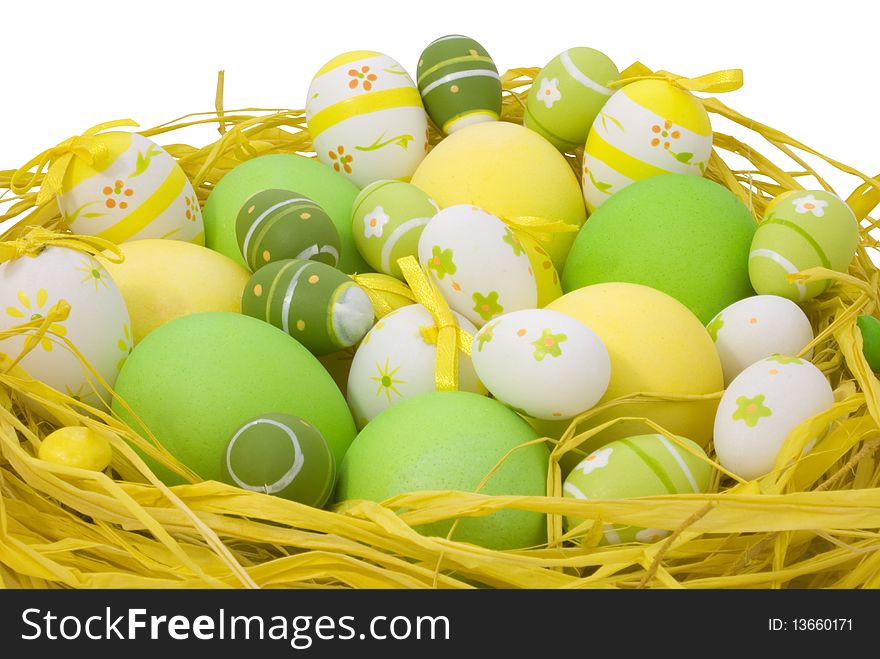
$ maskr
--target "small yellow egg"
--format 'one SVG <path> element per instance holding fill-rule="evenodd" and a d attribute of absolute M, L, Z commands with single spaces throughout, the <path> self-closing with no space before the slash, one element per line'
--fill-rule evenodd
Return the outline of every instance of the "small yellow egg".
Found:
<path fill-rule="evenodd" d="M 108 440 L 91 429 L 84 427 L 63 427 L 53 432 L 44 439 L 39 449 L 38 457 L 45 461 L 66 466 L 97 471 L 102 471 L 109 465 L 112 455 L 112 450 Z"/>

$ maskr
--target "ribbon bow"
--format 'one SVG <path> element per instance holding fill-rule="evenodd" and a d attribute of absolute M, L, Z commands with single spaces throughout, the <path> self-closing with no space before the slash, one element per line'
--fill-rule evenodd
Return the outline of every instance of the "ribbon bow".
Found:
<path fill-rule="evenodd" d="M 371 300 L 377 318 L 381 318 L 390 313 L 403 304 L 416 302 L 412 292 L 405 284 L 393 277 L 379 273 L 351 274 L 351 279 L 362 288 Z"/>
<path fill-rule="evenodd" d="M 79 158 L 95 168 L 100 168 L 108 153 L 105 141 L 101 139 L 99 133 L 109 129 L 126 126 L 137 127 L 137 123 L 130 119 L 122 119 L 99 124 L 88 129 L 81 135 L 72 137 L 41 153 L 17 170 L 10 179 L 10 188 L 14 194 L 21 196 L 38 184 L 38 180 L 44 169 L 48 167 L 46 174 L 40 183 L 40 188 L 36 200 L 37 205 L 41 206 L 57 196 L 60 191 L 67 170 L 74 158 Z"/>
<path fill-rule="evenodd" d="M 431 314 L 434 320 L 434 325 L 420 328 L 421 335 L 428 342 L 436 345 L 435 382 L 438 391 L 458 391 L 458 351 L 467 355 L 471 353 L 472 336 L 460 327 L 455 316 L 431 279 L 427 276 L 413 256 L 400 257 L 397 262 L 417 302 L 425 307 Z"/>
<path fill-rule="evenodd" d="M 43 227 L 35 226 L 18 239 L 4 242 L 0 242 L 0 263 L 23 256 L 36 256 L 45 247 L 50 245 L 72 249 L 91 255 L 102 253 L 107 260 L 114 263 L 123 263 L 124 255 L 117 245 L 107 240 L 94 236 L 86 236 L 52 231 Z"/>
<path fill-rule="evenodd" d="M 562 233 L 573 233 L 579 230 L 577 226 L 558 220 L 551 220 L 543 217 L 533 216 L 518 216 L 512 217 L 498 216 L 506 225 L 516 232 L 522 232 L 537 241 L 547 243 L 552 241 L 554 235 Z"/>
<path fill-rule="evenodd" d="M 741 69 L 730 69 L 713 72 L 693 78 L 684 77 L 664 70 L 653 72 L 641 62 L 636 62 L 621 73 L 621 78 L 615 82 L 609 83 L 611 87 L 621 86 L 641 80 L 664 80 L 676 87 L 691 92 L 718 93 L 732 92 L 743 86 L 743 74 Z"/>

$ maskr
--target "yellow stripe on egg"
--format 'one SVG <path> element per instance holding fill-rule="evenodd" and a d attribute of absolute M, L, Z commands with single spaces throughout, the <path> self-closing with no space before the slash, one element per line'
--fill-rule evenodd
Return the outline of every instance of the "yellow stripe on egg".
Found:
<path fill-rule="evenodd" d="M 400 107 L 422 107 L 421 97 L 416 87 L 401 87 L 392 89 L 374 92 L 350 98 L 330 106 L 318 112 L 310 118 L 308 124 L 313 140 L 326 130 L 355 114 L 364 114 L 376 111 Z M 352 105 L 358 109 L 352 111 Z"/>
<path fill-rule="evenodd" d="M 675 88 L 670 83 L 659 80 L 644 80 L 637 83 L 623 87 L 623 93 L 629 98 L 644 108 L 672 122 L 676 125 L 684 128 L 702 136 L 711 136 L 711 127 L 708 117 L 700 99 L 686 91 Z"/>
<path fill-rule="evenodd" d="M 588 139 L 590 155 L 615 170 L 624 174 L 635 181 L 650 177 L 669 173 L 668 171 L 642 161 L 628 154 L 609 143 L 594 130 Z"/>
<path fill-rule="evenodd" d="M 70 166 L 66 170 L 62 184 L 62 193 L 68 192 L 83 182 L 108 169 L 131 148 L 133 133 L 114 131 L 99 135 L 101 140 L 107 148 L 107 154 L 113 157 L 99 158 L 93 163 L 89 163 L 85 160 L 76 157 L 71 160 Z"/>
<path fill-rule="evenodd" d="M 380 53 L 375 51 L 361 50 L 359 51 L 353 51 L 342 54 L 332 59 L 325 64 L 321 68 L 315 75 L 316 78 L 336 68 L 364 59 L 384 56 Z"/>
<path fill-rule="evenodd" d="M 180 167 L 173 167 L 168 176 L 156 190 L 143 203 L 117 223 L 96 235 L 117 244 L 123 242 L 142 230 L 168 208 L 181 193 L 187 181 L 185 174 Z"/>

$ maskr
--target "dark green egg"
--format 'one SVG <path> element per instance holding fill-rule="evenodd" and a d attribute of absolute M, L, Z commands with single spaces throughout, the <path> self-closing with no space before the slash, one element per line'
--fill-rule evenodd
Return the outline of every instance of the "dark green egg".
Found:
<path fill-rule="evenodd" d="M 290 259 L 271 263 L 257 270 L 248 281 L 242 296 L 242 313 L 265 321 L 283 330 L 296 339 L 314 354 L 320 356 L 351 346 L 360 341 L 372 326 L 374 319 L 374 311 L 368 295 L 344 273 L 324 263 L 299 259 Z"/>
<path fill-rule="evenodd" d="M 299 193 L 277 189 L 261 190 L 251 196 L 241 207 L 236 220 L 236 233 L 238 244 L 245 261 L 252 271 L 272 262 L 292 258 L 315 260 L 333 267 L 338 264 L 341 244 L 338 232 L 331 218 L 315 201 Z"/>
<path fill-rule="evenodd" d="M 274 495 L 315 507 L 323 507 L 332 495 L 336 479 L 336 465 L 328 444 L 318 429 L 299 417 L 286 414 L 266 414 L 255 418 L 242 425 L 231 437 L 226 447 L 222 469 L 225 481 L 244 489 Z"/>

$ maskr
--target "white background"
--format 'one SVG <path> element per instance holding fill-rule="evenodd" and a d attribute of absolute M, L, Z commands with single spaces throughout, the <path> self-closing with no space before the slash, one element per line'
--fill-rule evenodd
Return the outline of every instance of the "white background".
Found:
<path fill-rule="evenodd" d="M 168 2 L 81 0 L 5 3 L 0 14 L 0 58 L 6 71 L 0 92 L 0 169 L 15 168 L 40 151 L 100 121 L 129 117 L 148 127 L 189 112 L 212 110 L 217 70 L 226 69 L 226 107 L 302 108 L 311 76 L 326 60 L 349 49 L 375 49 L 391 55 L 413 74 L 422 47 L 438 36 L 459 32 L 476 38 L 490 51 L 500 70 L 521 66 L 542 66 L 564 48 L 585 45 L 605 51 L 622 69 L 636 60 L 690 77 L 730 66 L 744 68 L 746 84 L 742 90 L 722 96 L 726 104 L 870 175 L 880 173 L 880 119 L 876 49 L 880 11 L 873 0 L 687 2 L 679 0 L 532 1 L 480 2 L 473 0 L 342 2 L 338 0 Z M 829 176 L 830 183 L 845 197 L 856 185 L 848 177 Z"/>

